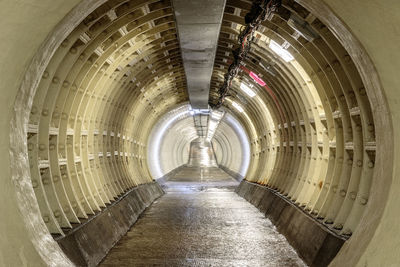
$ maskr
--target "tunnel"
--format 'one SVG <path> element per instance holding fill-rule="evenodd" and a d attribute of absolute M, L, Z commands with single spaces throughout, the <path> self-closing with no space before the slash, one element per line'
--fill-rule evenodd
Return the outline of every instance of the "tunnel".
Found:
<path fill-rule="evenodd" d="M 122 241 L 154 212 L 161 228 L 166 210 L 173 213 L 181 209 L 172 204 L 163 207 L 164 199 L 184 206 L 197 201 L 187 199 L 191 193 L 201 199 L 208 194 L 226 218 L 226 227 L 237 227 L 225 237 L 230 238 L 241 230 L 258 240 L 267 226 L 276 231 L 306 266 L 399 266 L 399 221 L 400 172 L 396 165 L 400 149 L 400 126 L 396 121 L 400 114 L 399 74 L 400 2 L 392 0 L 373 1 L 357 0 L 203 0 L 20 0 L 0 2 L 1 24 L 1 130 L 0 231 L 0 266 L 94 266 L 107 262 Z M 215 248 L 225 258 L 235 258 L 235 248 L 247 258 L 264 247 L 258 243 L 244 252 L 245 244 L 238 237 L 225 249 Z M 275 257 L 269 264 L 265 258 L 245 266 L 296 266 L 282 263 Z M 162 266 L 197 266 L 195 262 L 174 261 Z M 211 266 L 240 266 L 239 262 L 211 262 Z M 155 230 L 145 233 L 156 238 L 166 234 Z M 246 212 L 258 218 L 246 221 Z M 248 209 L 227 209 L 234 204 Z M 231 195 L 232 200 L 215 197 Z M 239 229 L 239 221 L 249 228 Z M 199 237 L 192 240 L 192 245 L 201 241 Z"/>

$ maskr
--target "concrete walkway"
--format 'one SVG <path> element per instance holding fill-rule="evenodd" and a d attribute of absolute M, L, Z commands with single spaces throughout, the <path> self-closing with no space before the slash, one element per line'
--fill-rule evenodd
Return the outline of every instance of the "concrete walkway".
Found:
<path fill-rule="evenodd" d="M 201 182 L 192 177 L 188 181 L 183 173 L 189 174 L 195 170 L 186 169 L 181 171 L 177 176 L 171 178 L 172 182 L 167 182 L 165 190 L 167 193 L 146 210 L 134 226 L 109 253 L 109 254 L 100 266 L 253 266 L 305 266 L 283 236 L 277 232 L 271 222 L 267 219 L 254 207 L 236 194 L 231 187 L 222 187 L 224 182 L 231 185 L 238 182 L 227 175 L 222 175 L 222 171 L 218 169 L 209 171 L 207 175 L 211 176 L 214 171 L 219 178 L 215 181 L 209 180 Z"/>

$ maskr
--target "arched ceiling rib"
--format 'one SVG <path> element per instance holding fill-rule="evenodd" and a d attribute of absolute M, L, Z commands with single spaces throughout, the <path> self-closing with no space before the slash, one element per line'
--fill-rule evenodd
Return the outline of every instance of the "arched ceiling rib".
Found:
<path fill-rule="evenodd" d="M 151 130 L 162 115 L 188 101 L 186 81 L 171 1 L 134 1 L 112 0 L 102 5 L 78 25 L 56 51 L 48 64 L 36 91 L 29 118 L 27 142 L 31 178 L 43 221 L 52 234 L 63 235 L 65 229 L 95 213 L 117 199 L 124 192 L 135 186 L 153 180 L 146 163 L 149 156 L 147 146 Z M 355 232 L 370 200 L 371 184 L 375 175 L 375 159 L 379 146 L 374 124 L 378 118 L 371 107 L 366 88 L 353 59 L 335 36 L 320 20 L 295 1 L 284 0 L 279 12 L 259 28 L 252 48 L 226 102 L 226 109 L 233 113 L 245 130 L 250 140 L 251 163 L 245 179 L 270 187 L 294 202 L 339 235 L 350 237 Z M 250 1 L 228 0 L 225 9 L 211 84 L 210 98 L 215 99 L 227 68 L 245 15 L 251 7 Z M 220 156 L 228 166 L 236 166 L 239 161 L 232 144 L 226 133 L 230 132 L 223 123 L 214 136 L 223 151 Z M 304 20 L 318 34 L 314 40 L 306 40 L 287 23 L 293 14 Z M 294 56 L 294 60 L 285 63 L 269 46 L 272 40 L 284 47 Z M 168 147 L 181 152 L 189 141 L 171 136 L 170 143 L 178 142 Z M 251 86 L 257 96 L 251 98 L 240 89 L 241 82 Z M 184 162 L 184 157 L 176 156 L 167 169 Z M 260 85 L 248 75 L 252 72 L 267 84 Z"/>

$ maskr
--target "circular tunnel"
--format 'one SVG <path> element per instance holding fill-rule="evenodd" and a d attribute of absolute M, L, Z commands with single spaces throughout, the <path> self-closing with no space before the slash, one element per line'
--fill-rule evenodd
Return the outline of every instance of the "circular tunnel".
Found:
<path fill-rule="evenodd" d="M 194 122 L 195 112 L 189 104 L 185 103 L 162 116 L 153 128 L 148 140 L 148 162 L 150 173 L 154 179 L 159 179 L 167 175 L 171 172 L 182 166 L 189 164 L 190 154 L 190 144 L 199 137 Z M 232 172 L 237 179 L 243 179 L 247 171 L 250 160 L 250 146 L 247 134 L 238 120 L 228 111 L 224 110 L 220 118 L 216 120 L 206 117 L 207 121 L 205 124 L 207 129 L 211 128 L 209 122 L 215 120 L 215 126 L 213 129 L 212 136 L 208 137 L 211 141 L 216 162 L 218 166 Z"/>
<path fill-rule="evenodd" d="M 24 57 L 20 61 L 4 56 L 2 63 L 12 62 L 4 83 L 12 93 L 5 93 L 3 110 L 7 116 L 2 137 L 5 175 L 3 193 L 8 202 L 1 205 L 7 218 L 0 225 L 2 233 L 13 224 L 13 229 L 4 241 L 0 241 L 4 265 L 34 261 L 40 265 L 59 266 L 72 264 L 54 240 L 113 203 L 132 188 L 157 180 L 188 162 L 191 142 L 199 136 L 194 123 L 195 112 L 190 105 L 174 10 L 173 1 L 93 0 L 62 2 L 27 0 L 21 10 L 29 15 L 20 23 L 25 26 L 32 17 L 37 25 L 48 24 L 35 34 L 31 27 L 22 28 L 9 19 L 9 27 L 18 29 L 9 42 L 21 41 L 9 51 L 9 56 Z M 252 47 L 236 78 L 222 108 L 223 116 L 218 120 L 211 141 L 218 166 L 238 178 L 270 188 L 322 223 L 331 231 L 347 240 L 331 264 L 335 266 L 352 266 L 382 262 L 390 264 L 399 260 L 392 244 L 384 252 L 380 248 L 398 236 L 391 224 L 399 217 L 395 204 L 400 189 L 397 183 L 395 166 L 398 126 L 392 123 L 398 112 L 396 87 L 400 82 L 394 71 L 400 60 L 388 60 L 388 51 L 382 49 L 382 43 L 371 37 L 378 30 L 389 39 L 399 27 L 382 29 L 363 22 L 380 15 L 371 4 L 360 0 L 344 1 L 283 0 L 280 8 L 257 29 Z M 211 82 L 210 101 L 216 101 L 227 70 L 232 61 L 232 51 L 252 5 L 251 1 L 226 0 Z M 20 3 L 0 3 L 11 17 Z M 395 13 L 389 11 L 385 18 L 399 22 Z M 400 5 L 390 0 L 394 10 L 400 10 Z M 11 252 L 20 243 L 23 250 Z M 360 16 L 354 16 L 350 11 L 356 9 Z M 20 37 L 31 31 L 31 37 Z M 33 5 L 35 12 L 27 12 Z"/>

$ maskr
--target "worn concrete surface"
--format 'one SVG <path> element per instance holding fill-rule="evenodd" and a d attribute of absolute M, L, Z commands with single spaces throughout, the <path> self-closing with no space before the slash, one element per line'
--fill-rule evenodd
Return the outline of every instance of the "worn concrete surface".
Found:
<path fill-rule="evenodd" d="M 170 178 L 171 182 L 166 182 L 166 194 L 145 211 L 133 228 L 117 244 L 110 252 L 101 266 L 275 266 L 305 266 L 283 236 L 278 233 L 270 221 L 254 207 L 236 194 L 231 187 L 222 187 L 227 184 L 238 182 L 217 168 L 207 170 L 206 180 L 202 180 L 193 168 L 182 168 L 175 176 Z M 210 179 L 213 175 L 215 180 Z M 189 177 L 188 173 L 194 175 Z"/>
<path fill-rule="evenodd" d="M 113 246 L 130 228 L 137 220 L 140 215 L 152 202 L 163 194 L 161 187 L 156 182 L 140 185 L 127 192 L 121 199 L 108 206 L 102 211 L 79 224 L 68 232 L 65 236 L 56 239 L 63 251 L 76 266 L 96 266 L 105 256 Z"/>
<path fill-rule="evenodd" d="M 190 147 L 189 161 L 188 165 L 194 167 L 218 167 L 215 156 L 215 153 L 212 146 L 211 142 L 209 141 L 204 137 L 199 137 L 191 142 Z M 206 123 L 205 129 L 207 129 L 207 125 Z M 207 131 L 203 131 L 206 133 L 207 135 Z"/>
<path fill-rule="evenodd" d="M 183 168 L 180 168 L 178 172 L 175 173 L 171 176 L 166 179 L 169 182 L 178 182 L 182 183 L 187 182 L 197 182 L 218 183 L 222 182 L 224 186 L 230 183 L 234 185 L 239 185 L 239 183 L 222 170 L 216 167 L 207 167 L 209 168 L 201 167 L 195 167 L 187 166 Z"/>
<path fill-rule="evenodd" d="M 337 254 L 340 249 L 347 239 L 338 235 L 313 217 L 274 191 L 265 186 L 263 186 L 243 180 L 240 185 L 236 190 L 237 194 L 248 201 L 262 212 L 268 218 L 274 223 L 280 233 L 284 234 L 288 241 L 292 245 L 307 264 L 314 267 L 324 267 L 328 265 Z"/>

